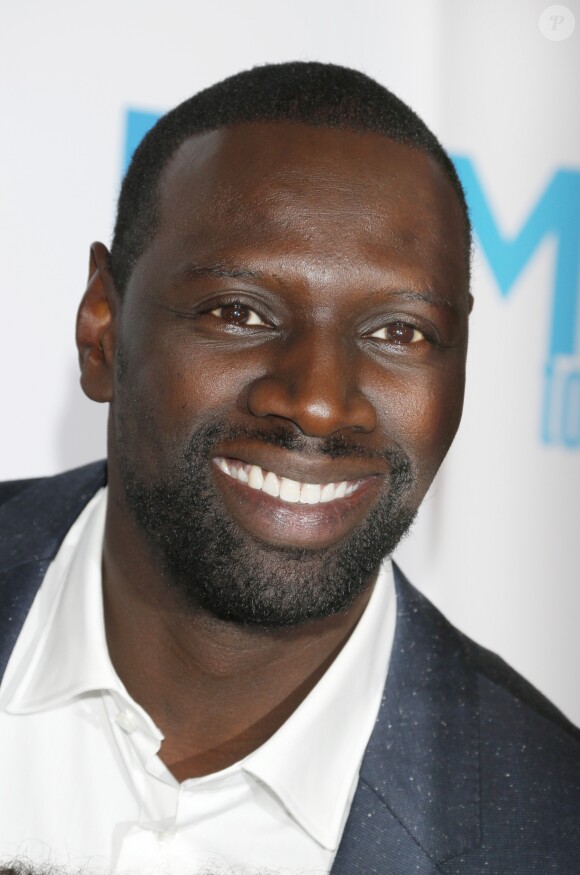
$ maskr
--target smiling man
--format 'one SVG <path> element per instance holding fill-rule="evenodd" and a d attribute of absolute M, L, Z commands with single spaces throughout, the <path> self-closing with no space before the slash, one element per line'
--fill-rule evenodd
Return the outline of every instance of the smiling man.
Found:
<path fill-rule="evenodd" d="M 329 65 L 295 63 L 264 67 L 235 76 L 195 96 L 161 119 L 136 151 L 121 192 L 111 253 L 99 242 L 91 248 L 89 284 L 79 311 L 77 334 L 84 392 L 97 402 L 109 402 L 108 462 L 46 480 L 4 486 L 2 599 L 3 680 L 0 689 L 0 781 L 17 791 L 0 800 L 0 855 L 50 849 L 51 860 L 94 868 L 140 871 L 147 869 L 361 873 L 571 873 L 577 869 L 579 777 L 577 731 L 507 666 L 460 635 L 415 591 L 388 559 L 411 522 L 456 433 L 462 409 L 468 328 L 470 229 L 462 188 L 448 157 L 423 123 L 395 96 L 360 73 Z"/>

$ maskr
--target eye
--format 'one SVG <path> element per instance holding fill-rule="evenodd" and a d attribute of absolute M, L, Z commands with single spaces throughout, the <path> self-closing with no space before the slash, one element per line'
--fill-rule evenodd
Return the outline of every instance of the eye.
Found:
<path fill-rule="evenodd" d="M 212 315 L 232 325 L 247 326 L 265 326 L 267 325 L 254 310 L 240 303 L 234 302 L 220 307 L 210 311 Z"/>
<path fill-rule="evenodd" d="M 413 326 L 403 322 L 398 321 L 389 324 L 372 333 L 370 337 L 378 338 L 393 343 L 404 345 L 413 344 L 425 339 L 425 335 L 418 329 Z"/>

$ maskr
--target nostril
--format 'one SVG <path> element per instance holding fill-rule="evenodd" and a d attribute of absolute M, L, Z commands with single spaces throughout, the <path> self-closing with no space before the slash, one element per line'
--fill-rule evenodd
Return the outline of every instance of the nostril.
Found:
<path fill-rule="evenodd" d="M 367 433 L 375 429 L 377 422 L 376 412 L 371 401 L 352 385 L 344 385 L 336 381 L 314 379 L 315 375 L 309 373 L 301 380 L 289 381 L 280 376 L 269 375 L 256 380 L 250 388 L 247 398 L 248 411 L 256 417 L 276 417 L 293 423 L 303 434 L 315 437 L 326 437 L 341 430 L 354 430 Z"/>

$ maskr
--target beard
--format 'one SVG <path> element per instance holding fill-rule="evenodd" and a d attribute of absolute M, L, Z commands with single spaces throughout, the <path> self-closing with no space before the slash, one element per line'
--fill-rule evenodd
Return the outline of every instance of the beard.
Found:
<path fill-rule="evenodd" d="M 279 628 L 295 626 L 342 612 L 370 585 L 384 557 L 390 555 L 413 522 L 417 510 L 404 502 L 415 480 L 409 458 L 401 449 L 376 453 L 338 436 L 317 445 L 316 452 L 334 458 L 346 456 L 388 460 L 390 472 L 382 491 L 366 519 L 337 544 L 320 549 L 271 546 L 257 539 L 235 522 L 225 508 L 211 470 L 216 444 L 242 437 L 292 450 L 312 453 L 312 442 L 288 427 L 261 431 L 215 422 L 196 429 L 178 460 L 162 467 L 154 480 L 146 480 L 134 462 L 137 456 L 127 445 L 122 428 L 117 428 L 117 454 L 126 503 L 163 570 L 165 580 L 190 609 L 201 608 L 220 619 L 248 626 Z"/>

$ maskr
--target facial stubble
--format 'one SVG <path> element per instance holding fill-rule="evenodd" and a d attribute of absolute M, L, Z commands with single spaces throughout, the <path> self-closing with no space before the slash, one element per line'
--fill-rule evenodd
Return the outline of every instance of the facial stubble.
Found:
<path fill-rule="evenodd" d="M 200 607 L 218 618 L 240 624 L 276 628 L 294 626 L 345 611 L 373 580 L 383 558 L 391 553 L 410 527 L 416 512 L 404 501 L 415 480 L 408 457 L 399 449 L 379 454 L 388 461 L 389 473 L 384 488 L 366 518 L 342 540 L 329 548 L 313 549 L 275 547 L 258 540 L 238 525 L 225 508 L 212 472 L 212 458 L 217 443 L 245 437 L 293 450 L 302 449 L 307 440 L 290 429 L 253 431 L 212 421 L 193 432 L 183 452 L 152 479 L 144 479 L 126 430 L 117 422 L 116 449 L 126 502 L 163 572 L 163 577 L 191 610 Z M 368 451 L 342 438 L 331 438 L 315 450 L 327 456 L 369 455 Z"/>

